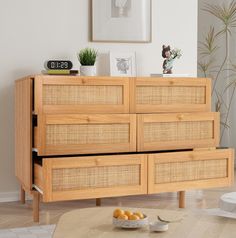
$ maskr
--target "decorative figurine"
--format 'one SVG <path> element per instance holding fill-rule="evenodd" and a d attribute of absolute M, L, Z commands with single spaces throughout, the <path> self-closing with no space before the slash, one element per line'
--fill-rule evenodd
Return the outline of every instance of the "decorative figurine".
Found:
<path fill-rule="evenodd" d="M 174 61 L 176 58 L 178 59 L 182 56 L 181 51 L 180 49 L 175 49 L 171 50 L 170 46 L 167 46 L 163 45 L 162 50 L 162 57 L 165 59 L 163 63 L 163 74 L 170 74 L 174 73 L 172 71 Z"/>

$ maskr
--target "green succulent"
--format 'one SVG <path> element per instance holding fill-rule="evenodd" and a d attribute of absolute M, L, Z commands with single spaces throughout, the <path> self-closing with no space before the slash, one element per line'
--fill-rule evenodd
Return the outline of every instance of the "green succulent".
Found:
<path fill-rule="evenodd" d="M 81 65 L 86 66 L 91 66 L 95 64 L 98 53 L 95 49 L 90 48 L 86 48 L 81 50 L 80 51 L 77 55 L 79 61 Z"/>

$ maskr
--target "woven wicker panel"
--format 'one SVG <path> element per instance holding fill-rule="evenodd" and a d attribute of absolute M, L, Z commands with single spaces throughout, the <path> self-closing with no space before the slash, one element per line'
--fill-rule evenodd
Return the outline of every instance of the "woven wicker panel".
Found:
<path fill-rule="evenodd" d="M 77 105 L 81 104 L 102 105 L 108 104 L 115 105 L 119 105 L 123 103 L 123 91 L 122 86 L 107 86 L 93 85 L 89 86 L 83 85 L 43 85 L 43 105 Z"/>
<path fill-rule="evenodd" d="M 170 104 L 204 104 L 205 102 L 206 93 L 205 91 L 205 87 L 201 87 L 179 86 L 168 86 L 170 87 L 164 86 L 138 86 L 137 89 L 136 96 L 137 104 L 165 104 L 163 105 Z"/>
<path fill-rule="evenodd" d="M 134 185 L 140 185 L 140 165 L 125 165 L 123 166 L 111 166 L 80 168 L 55 169 L 53 169 L 52 174 L 52 187 L 53 191 L 58 191 L 71 190 L 91 188 L 99 188 L 112 187 Z"/>
<path fill-rule="evenodd" d="M 210 160 L 192 161 L 181 162 L 167 163 L 156 164 L 154 170 L 155 168 L 155 183 L 157 184 L 162 183 L 166 183 L 186 181 L 200 180 L 218 178 L 222 178 L 227 177 L 227 159 L 218 159 L 214 160 Z"/>
<path fill-rule="evenodd" d="M 46 145 L 57 145 L 80 144 L 102 144 L 106 143 L 110 144 L 114 143 L 124 143 L 129 142 L 129 134 L 130 136 L 129 128 L 129 124 L 81 124 L 77 125 L 46 125 Z"/>
<path fill-rule="evenodd" d="M 144 143 L 148 142 L 169 141 L 179 141 L 194 140 L 209 139 L 213 138 L 213 122 L 211 121 L 188 121 L 186 122 L 172 122 L 150 123 L 144 123 Z"/>

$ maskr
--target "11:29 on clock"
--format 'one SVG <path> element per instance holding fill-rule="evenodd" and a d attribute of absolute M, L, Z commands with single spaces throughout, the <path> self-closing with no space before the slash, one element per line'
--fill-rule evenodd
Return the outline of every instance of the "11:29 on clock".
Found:
<path fill-rule="evenodd" d="M 68 69 L 68 70 L 72 69 L 73 65 L 71 61 L 63 60 L 49 60 L 46 65 L 48 69 Z"/>

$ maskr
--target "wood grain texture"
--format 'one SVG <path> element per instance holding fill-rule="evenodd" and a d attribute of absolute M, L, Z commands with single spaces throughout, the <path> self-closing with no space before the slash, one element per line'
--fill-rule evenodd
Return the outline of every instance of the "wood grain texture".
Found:
<path fill-rule="evenodd" d="M 136 113 L 136 78 L 130 78 L 129 85 L 130 92 L 129 92 L 130 108 L 129 106 L 130 110 L 130 113 Z"/>
<path fill-rule="evenodd" d="M 32 189 L 32 108 L 33 85 L 32 80 L 34 79 L 28 77 L 15 81 L 15 174 L 22 186 L 24 190 L 29 191 Z"/>

